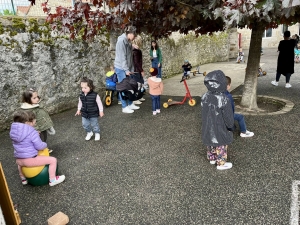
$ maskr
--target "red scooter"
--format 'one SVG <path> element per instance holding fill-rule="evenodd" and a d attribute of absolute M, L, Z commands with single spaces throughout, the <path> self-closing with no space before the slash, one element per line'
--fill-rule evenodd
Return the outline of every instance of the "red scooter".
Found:
<path fill-rule="evenodd" d="M 186 93 L 183 100 L 181 102 L 177 101 L 173 101 L 172 99 L 168 99 L 168 102 L 164 103 L 163 102 L 163 107 L 166 108 L 167 108 L 172 105 L 180 105 L 184 104 L 187 99 L 188 99 L 188 104 L 191 106 L 195 106 L 196 104 L 196 100 L 193 98 L 192 97 L 190 93 L 189 89 L 186 82 L 186 78 L 184 76 L 180 82 L 183 82 L 186 90 Z"/>

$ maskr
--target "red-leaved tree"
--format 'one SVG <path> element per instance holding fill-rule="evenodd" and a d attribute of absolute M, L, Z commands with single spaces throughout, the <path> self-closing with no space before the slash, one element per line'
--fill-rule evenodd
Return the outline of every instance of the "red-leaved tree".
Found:
<path fill-rule="evenodd" d="M 187 34 L 189 31 L 193 31 L 197 34 L 206 34 L 211 32 L 223 30 L 230 27 L 251 28 L 252 32 L 243 93 L 241 105 L 248 110 L 258 110 L 257 101 L 257 71 L 259 66 L 262 37 L 264 30 L 271 27 L 274 28 L 281 24 L 291 24 L 300 20 L 300 8 L 292 5 L 292 0 L 202 0 L 114 0 L 89 0 L 94 7 L 92 8 L 90 4 L 77 0 L 73 8 L 56 7 L 56 14 L 51 14 L 47 2 L 42 4 L 44 12 L 48 14 L 47 20 L 55 31 L 69 34 L 72 40 L 79 35 L 85 40 L 91 40 L 103 29 L 110 30 L 121 29 L 128 25 L 135 25 L 139 31 L 145 32 L 155 37 L 165 37 L 176 31 Z M 34 0 L 29 0 L 34 4 Z"/>

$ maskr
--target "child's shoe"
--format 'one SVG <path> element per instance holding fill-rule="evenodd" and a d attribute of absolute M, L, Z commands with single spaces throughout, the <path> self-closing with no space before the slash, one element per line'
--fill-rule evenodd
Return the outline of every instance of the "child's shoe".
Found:
<path fill-rule="evenodd" d="M 54 128 L 52 127 L 50 127 L 47 131 L 48 134 L 51 135 L 55 135 L 55 133 L 56 133 Z"/>
<path fill-rule="evenodd" d="M 276 82 L 275 80 L 271 82 L 272 85 L 277 86 L 278 86 L 278 82 Z"/>
<path fill-rule="evenodd" d="M 240 133 L 240 136 L 243 137 L 250 137 L 254 136 L 254 133 L 247 130 L 246 131 L 245 133 Z"/>
<path fill-rule="evenodd" d="M 64 181 L 65 180 L 65 176 L 63 175 L 59 175 L 61 176 L 56 176 L 55 180 L 51 182 L 50 180 L 49 184 L 50 186 L 54 186 Z"/>
<path fill-rule="evenodd" d="M 217 163 L 215 162 L 217 161 L 213 160 L 209 162 L 211 163 L 209 164 L 215 165 Z"/>
<path fill-rule="evenodd" d="M 233 165 L 231 164 L 233 163 L 227 162 L 225 164 L 221 166 L 217 166 L 217 169 L 220 170 L 224 170 L 232 168 Z"/>
<path fill-rule="evenodd" d="M 123 103 L 119 100 L 118 99 L 118 104 L 122 104 Z"/>
<path fill-rule="evenodd" d="M 159 113 L 160 113 L 160 109 L 157 109 L 156 112 Z"/>
<path fill-rule="evenodd" d="M 157 111 L 153 111 L 153 115 L 156 115 L 157 113 Z"/>
<path fill-rule="evenodd" d="M 22 185 L 27 185 L 28 183 L 27 179 L 24 177 L 22 178 L 21 179 Z"/>
<path fill-rule="evenodd" d="M 91 131 L 92 132 L 88 132 L 86 136 L 85 140 L 90 140 L 93 135 L 93 132 Z"/>
<path fill-rule="evenodd" d="M 146 100 L 142 97 L 143 98 L 141 98 L 138 100 L 142 102 Z"/>
<path fill-rule="evenodd" d="M 100 139 L 100 133 L 95 133 L 95 141 L 99 141 Z"/>

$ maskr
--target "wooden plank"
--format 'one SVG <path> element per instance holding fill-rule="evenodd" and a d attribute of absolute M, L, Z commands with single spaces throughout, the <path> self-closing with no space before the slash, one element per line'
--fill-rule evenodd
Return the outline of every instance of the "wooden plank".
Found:
<path fill-rule="evenodd" d="M 0 199 L 1 199 L 0 203 L 1 207 L 4 217 L 6 224 L 11 225 L 19 225 L 21 222 L 18 212 L 14 209 L 13 203 L 11 198 L 9 190 L 4 173 L 1 163 L 0 164 Z"/>

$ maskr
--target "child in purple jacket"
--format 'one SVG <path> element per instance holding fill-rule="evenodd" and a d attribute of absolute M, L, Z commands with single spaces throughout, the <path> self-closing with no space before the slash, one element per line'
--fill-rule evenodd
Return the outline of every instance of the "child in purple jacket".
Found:
<path fill-rule="evenodd" d="M 21 168 L 22 166 L 29 167 L 33 167 L 40 166 L 49 165 L 49 185 L 53 186 L 62 182 L 66 179 L 64 175 L 56 176 L 57 159 L 53 157 L 47 156 L 39 156 L 38 151 L 46 148 L 47 144 L 41 140 L 38 131 L 35 130 L 34 126 L 36 122 L 35 115 L 32 111 L 18 111 L 14 114 L 13 121 L 14 121 L 11 126 L 10 134 L 10 138 L 12 139 L 14 150 L 14 154 L 23 186 L 27 184 L 27 180 L 23 174 Z"/>

